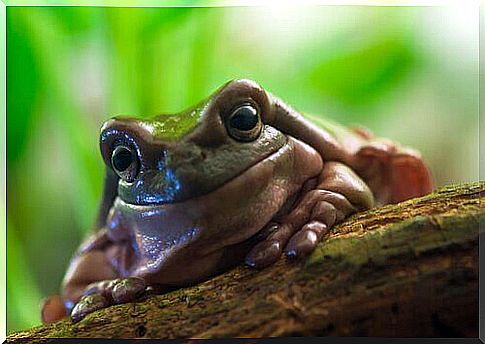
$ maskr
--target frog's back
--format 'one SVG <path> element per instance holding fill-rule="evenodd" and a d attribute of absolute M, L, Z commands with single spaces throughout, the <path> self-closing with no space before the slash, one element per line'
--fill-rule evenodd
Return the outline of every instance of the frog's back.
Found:
<path fill-rule="evenodd" d="M 270 100 L 271 115 L 268 122 L 283 132 L 296 138 L 310 145 L 319 152 L 324 161 L 338 161 L 350 167 L 365 181 L 372 191 L 378 204 L 397 203 L 412 198 L 422 196 L 432 191 L 433 186 L 433 180 L 429 169 L 418 152 L 387 139 L 376 138 L 371 133 L 361 129 L 350 129 L 339 124 L 319 116 L 303 115 L 293 109 L 271 93 L 267 92 Z"/>

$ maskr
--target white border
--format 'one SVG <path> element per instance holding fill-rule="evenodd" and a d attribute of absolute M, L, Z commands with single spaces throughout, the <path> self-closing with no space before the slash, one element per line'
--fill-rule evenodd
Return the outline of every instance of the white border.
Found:
<path fill-rule="evenodd" d="M 229 0 L 187 1 L 182 5 L 180 0 L 142 0 L 138 1 L 124 0 L 58 0 L 50 2 L 49 0 L 40 1 L 18 0 L 0 0 L 0 16 L 2 24 L 0 28 L 0 43 L 4 48 L 4 54 L 0 54 L 0 79 L 3 86 L 0 90 L 0 118 L 3 123 L 0 126 L 2 169 L 0 176 L 2 185 L 0 202 L 2 206 L 0 213 L 1 222 L 0 233 L 3 239 L 0 252 L 0 283 L 2 296 L 0 300 L 0 342 L 4 342 L 6 338 L 7 304 L 6 299 L 6 245 L 7 241 L 6 220 L 7 213 L 6 206 L 6 178 L 7 174 L 6 169 L 7 162 L 6 147 L 6 123 L 7 119 L 6 100 L 7 85 L 6 74 L 6 6 L 82 6 L 105 7 L 226 7 L 249 6 L 266 6 L 270 5 L 279 6 L 324 5 L 350 5 L 375 6 L 478 6 L 485 4 L 485 0 L 356 0 L 252 0 Z"/>
<path fill-rule="evenodd" d="M 478 6 L 485 3 L 485 0 L 204 0 L 200 1 L 194 0 L 137 0 L 139 1 L 130 0 L 51 0 L 36 1 L 30 0 L 1 0 L 8 6 L 82 6 L 105 7 L 223 7 L 252 6 L 265 6 L 272 5 L 280 7 L 288 5 L 292 6 L 313 5 L 338 5 L 387 6 Z"/>
<path fill-rule="evenodd" d="M 4 49 L 4 54 L 1 54 L 0 61 L 0 78 L 3 88 L 0 88 L 0 117 L 2 121 L 0 125 L 1 152 L 2 162 L 2 170 L 0 176 L 2 185 L 0 202 L 2 206 L 2 210 L 0 210 L 1 223 L 0 230 L 3 240 L 0 240 L 1 244 L 0 271 L 0 283 L 2 292 L 2 296 L 0 299 L 0 342 L 4 342 L 6 338 L 6 252 L 6 5 L 0 0 L 0 18 L 2 18 L 3 25 L 1 25 L 0 32 L 0 43 Z"/>

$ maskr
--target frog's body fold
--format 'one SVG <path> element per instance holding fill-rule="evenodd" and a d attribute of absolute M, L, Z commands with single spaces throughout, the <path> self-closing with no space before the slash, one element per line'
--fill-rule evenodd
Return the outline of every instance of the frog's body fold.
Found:
<path fill-rule="evenodd" d="M 116 303 L 132 301 L 148 288 L 162 292 L 200 282 L 245 260 L 247 265 L 262 268 L 273 263 L 285 252 L 288 257 L 303 257 L 311 253 L 317 244 L 325 238 L 332 226 L 353 213 L 370 208 L 377 204 L 393 203 L 428 193 L 432 187 L 431 175 L 418 153 L 386 140 L 381 140 L 362 130 L 353 130 L 299 114 L 253 81 L 237 80 L 227 83 L 204 102 L 180 114 L 160 115 L 148 120 L 125 117 L 114 118 L 106 122 L 101 131 L 101 152 L 107 167 L 106 182 L 95 231 L 83 244 L 73 258 L 64 280 L 61 296 L 52 297 L 45 303 L 42 314 L 45 322 L 51 322 L 70 312 L 73 319 L 78 320 L 94 310 Z"/>

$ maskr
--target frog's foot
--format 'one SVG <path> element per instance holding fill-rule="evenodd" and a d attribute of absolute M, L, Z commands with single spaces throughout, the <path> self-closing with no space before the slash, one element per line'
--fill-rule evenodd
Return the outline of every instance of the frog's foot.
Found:
<path fill-rule="evenodd" d="M 432 191 L 433 185 L 432 177 L 430 172 L 419 153 L 416 151 L 407 147 L 402 147 L 388 140 L 375 140 L 360 148 L 356 155 L 356 168 L 362 175 L 375 194 L 376 199 L 380 204 L 397 203 L 415 197 L 422 196 Z"/>
<path fill-rule="evenodd" d="M 68 315 L 62 299 L 59 295 L 52 295 L 43 300 L 41 306 L 41 319 L 44 324 L 52 323 L 60 320 L 64 318 Z"/>
<path fill-rule="evenodd" d="M 300 202 L 284 220 L 279 224 L 271 224 L 273 231 L 266 239 L 255 246 L 246 257 L 246 264 L 252 267 L 261 268 L 265 267 L 275 262 L 281 256 L 284 247 L 287 256 L 293 258 L 307 255 L 313 251 L 318 243 L 328 234 L 331 227 L 338 222 L 355 211 L 355 209 L 345 197 L 337 193 L 321 190 L 312 190 L 304 195 Z"/>
<path fill-rule="evenodd" d="M 319 178 L 319 183 L 316 189 L 306 192 L 300 199 L 296 206 L 279 224 L 271 223 L 272 231 L 265 239 L 254 247 L 246 257 L 246 265 L 257 268 L 263 268 L 273 263 L 280 257 L 284 250 L 289 258 L 303 257 L 313 252 L 318 243 L 326 237 L 333 225 L 340 222 L 347 217 L 358 210 L 370 208 L 373 204 L 372 193 L 354 172 L 344 165 L 336 162 L 331 162 L 326 164 Z"/>
<path fill-rule="evenodd" d="M 147 287 L 146 283 L 143 279 L 136 277 L 131 277 L 127 278 L 96 282 L 89 285 L 86 288 L 83 296 L 74 307 L 71 312 L 71 318 L 76 322 L 82 319 L 88 314 L 100 309 L 105 308 L 112 305 L 130 302 L 136 300 L 146 291 Z"/>

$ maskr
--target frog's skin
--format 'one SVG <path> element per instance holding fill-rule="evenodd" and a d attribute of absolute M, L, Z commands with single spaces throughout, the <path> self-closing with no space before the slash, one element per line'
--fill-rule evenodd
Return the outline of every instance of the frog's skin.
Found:
<path fill-rule="evenodd" d="M 393 203 L 428 193 L 432 188 L 431 174 L 418 153 L 386 140 L 377 139 L 362 129 L 351 130 L 316 118 L 304 117 L 251 80 L 235 80 L 226 84 L 210 97 L 195 107 L 180 114 L 160 115 L 148 120 L 133 118 L 113 118 L 103 125 L 100 138 L 101 153 L 108 168 L 105 187 L 95 231 L 83 244 L 73 258 L 64 279 L 61 296 L 51 296 L 44 304 L 42 315 L 44 322 L 54 322 L 70 313 L 75 322 L 95 310 L 114 304 L 132 301 L 148 291 L 162 293 L 168 290 L 198 283 L 243 261 L 251 267 L 263 268 L 275 262 L 284 253 L 291 258 L 307 256 L 326 237 L 333 226 L 353 213 L 371 208 L 377 204 Z"/>

